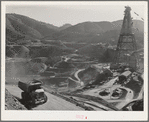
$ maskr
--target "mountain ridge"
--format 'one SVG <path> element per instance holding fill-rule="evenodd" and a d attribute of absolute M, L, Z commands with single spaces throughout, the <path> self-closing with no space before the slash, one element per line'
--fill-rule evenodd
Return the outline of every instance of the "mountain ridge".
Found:
<path fill-rule="evenodd" d="M 118 42 L 116 42 L 118 38 L 122 23 L 122 20 L 119 20 L 111 22 L 107 21 L 93 22 L 89 21 L 76 24 L 77 25 L 64 24 L 64 25 L 60 27 L 54 26 L 54 25 L 42 22 L 36 20 L 23 15 L 15 14 L 6 14 L 6 40 L 9 42 L 23 42 L 27 43 L 47 40 L 60 40 L 64 42 L 85 43 L 95 43 L 106 42 L 115 44 Z M 134 35 L 138 36 L 139 35 L 139 39 L 143 40 L 144 23 L 140 20 L 133 20 L 134 26 L 133 30 L 136 34 Z"/>

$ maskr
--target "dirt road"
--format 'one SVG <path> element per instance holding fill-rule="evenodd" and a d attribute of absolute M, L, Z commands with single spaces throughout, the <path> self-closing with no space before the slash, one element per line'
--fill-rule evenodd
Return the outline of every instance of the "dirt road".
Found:
<path fill-rule="evenodd" d="M 134 94 L 132 90 L 128 88 L 124 87 L 121 88 L 123 88 L 128 91 L 127 92 L 125 99 L 126 100 L 124 100 L 117 105 L 116 107 L 119 109 L 123 108 L 124 106 L 130 102 L 131 102 L 131 101 L 133 98 Z"/>
<path fill-rule="evenodd" d="M 75 105 L 76 104 L 73 104 L 61 98 L 46 92 L 44 93 L 47 95 L 48 99 L 48 101 L 44 104 L 37 106 L 34 108 L 32 109 L 35 110 L 74 110 L 78 111 L 80 110 L 84 111 L 84 109 Z M 13 95 L 16 97 L 20 98 L 21 100 L 21 92 L 23 91 L 16 86 L 14 85 L 6 85 L 6 89 Z"/>
<path fill-rule="evenodd" d="M 79 84 L 81 85 L 79 86 L 83 86 L 84 85 L 83 80 L 82 82 L 78 76 L 78 73 L 86 69 L 78 69 L 80 70 L 76 71 L 74 75 L 77 80 L 74 80 L 74 79 L 70 77 L 68 78 L 75 82 Z"/>
<path fill-rule="evenodd" d="M 99 92 L 103 90 L 102 89 L 110 88 L 111 90 L 112 91 L 117 88 L 122 88 L 126 90 L 127 92 L 126 97 L 125 95 L 125 99 L 120 100 L 122 99 L 117 99 L 113 100 L 115 99 L 110 99 L 110 96 L 111 96 L 113 92 L 111 92 L 111 93 L 109 96 L 105 97 L 107 102 L 120 102 L 115 106 L 119 109 L 120 109 L 133 100 L 134 93 L 133 92 L 131 89 L 124 87 L 123 87 L 120 85 L 113 85 L 115 81 L 116 81 L 118 77 L 117 77 L 113 79 L 103 85 L 98 88 L 90 90 L 87 90 L 83 92 L 83 94 L 88 95 L 94 96 L 98 97 L 99 96 Z M 100 97 L 102 97 L 101 95 Z"/>

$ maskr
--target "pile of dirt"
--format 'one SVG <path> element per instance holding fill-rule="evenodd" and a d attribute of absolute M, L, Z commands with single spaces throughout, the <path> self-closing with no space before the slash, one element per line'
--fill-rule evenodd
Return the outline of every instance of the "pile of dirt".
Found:
<path fill-rule="evenodd" d="M 100 73 L 95 69 L 91 67 L 89 67 L 83 71 L 79 72 L 78 75 L 81 80 L 82 81 L 83 81 L 85 85 L 89 83 L 90 82 L 94 82 L 92 81 L 96 80 L 96 78 Z"/>
<path fill-rule="evenodd" d="M 5 110 L 26 110 L 28 109 L 24 107 L 15 97 L 11 95 L 7 89 L 5 89 Z"/>

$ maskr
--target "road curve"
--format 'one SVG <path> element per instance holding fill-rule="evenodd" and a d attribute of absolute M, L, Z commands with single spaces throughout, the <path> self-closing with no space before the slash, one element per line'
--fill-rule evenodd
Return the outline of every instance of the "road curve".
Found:
<path fill-rule="evenodd" d="M 80 70 L 76 71 L 74 75 L 77 80 L 74 79 L 70 77 L 68 78 L 75 82 L 81 85 L 81 86 L 85 84 L 80 80 L 79 76 L 78 78 L 78 73 L 86 69 L 78 69 Z"/>
<path fill-rule="evenodd" d="M 86 69 L 80 69 L 76 72 L 75 73 L 74 75 L 79 82 L 80 82 L 81 86 L 84 85 L 83 80 L 82 82 L 78 76 L 78 73 L 85 70 Z"/>
<path fill-rule="evenodd" d="M 47 95 L 48 99 L 49 100 L 45 103 L 41 105 L 37 106 L 31 109 L 36 110 L 69 110 L 84 111 L 84 109 L 80 107 L 75 105 L 75 104 L 69 102 L 61 98 L 51 94 L 47 92 L 44 93 Z M 12 85 L 6 85 L 6 89 L 14 96 L 20 99 L 21 99 L 21 94 L 22 90 L 17 87 L 18 86 Z"/>
<path fill-rule="evenodd" d="M 118 88 L 122 88 L 126 90 L 127 92 L 126 97 L 125 95 L 125 100 L 117 99 L 113 100 L 115 99 L 111 100 L 113 99 L 107 100 L 105 101 L 110 102 L 121 102 L 119 103 L 115 106 L 119 109 L 120 109 L 133 100 L 134 94 L 132 90 L 128 88 L 124 87 L 122 87 L 119 85 L 113 85 L 118 78 L 117 76 L 116 78 L 112 79 L 108 82 L 104 84 L 98 88 L 90 90 L 85 91 L 83 94 L 87 95 L 88 94 L 89 95 L 98 97 L 99 96 L 98 92 L 103 89 L 110 88 L 114 90 L 114 89 Z"/>
<path fill-rule="evenodd" d="M 125 98 L 125 100 L 124 100 L 115 106 L 119 109 L 123 108 L 126 104 L 127 104 L 132 101 L 132 100 L 134 96 L 134 94 L 132 90 L 128 88 L 124 87 L 119 87 L 122 88 L 126 90 L 127 90 L 127 94 Z M 115 102 L 116 102 L 116 101 L 115 100 Z"/>

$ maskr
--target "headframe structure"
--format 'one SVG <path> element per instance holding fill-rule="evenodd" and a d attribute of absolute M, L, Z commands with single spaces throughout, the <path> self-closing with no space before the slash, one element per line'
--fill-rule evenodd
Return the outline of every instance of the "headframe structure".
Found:
<path fill-rule="evenodd" d="M 131 53 L 137 50 L 137 46 L 134 34 L 133 35 L 132 28 L 133 24 L 130 11 L 131 11 L 131 8 L 129 6 L 125 6 L 124 17 L 122 26 L 119 38 L 117 45 L 116 54 L 114 58 L 114 64 L 125 64 L 130 67 L 131 67 L 135 70 L 137 69 L 138 61 L 137 54 L 133 55 L 131 55 Z"/>

